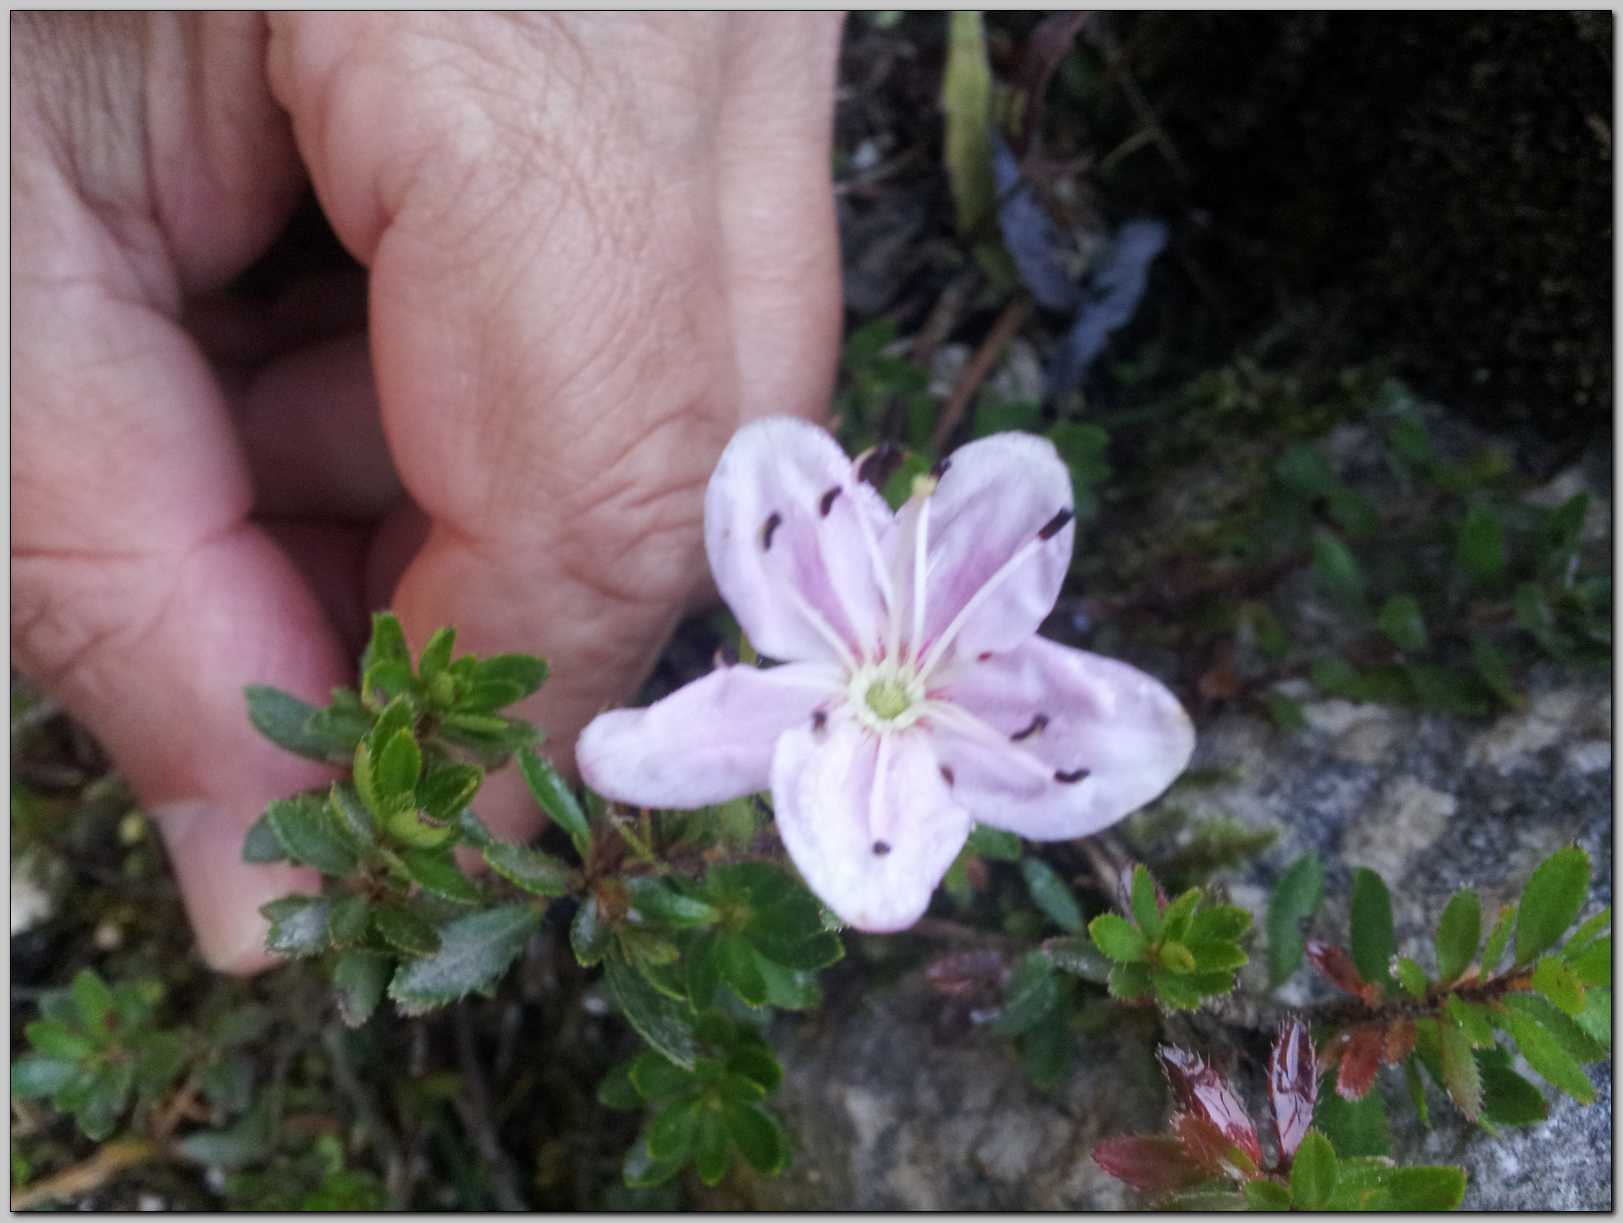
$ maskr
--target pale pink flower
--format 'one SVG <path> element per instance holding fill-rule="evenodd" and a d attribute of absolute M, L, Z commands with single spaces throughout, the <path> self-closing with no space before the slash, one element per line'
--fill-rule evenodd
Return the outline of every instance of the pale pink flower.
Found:
<path fill-rule="evenodd" d="M 977 821 L 1039 841 L 1076 838 L 1103 829 L 1159 795 L 1183 769 L 1193 749 L 1193 727 L 1177 700 L 1156 679 L 1122 663 L 1050 642 L 1034 635 L 1058 596 L 1073 546 L 1072 495 L 1068 472 L 1048 440 L 1010 432 L 971 443 L 944 460 L 895 516 L 827 432 L 801 420 L 774 417 L 750 423 L 731 440 L 710 481 L 705 502 L 705 547 L 718 588 L 756 649 L 782 666 L 723 666 L 645 709 L 606 712 L 585 728 L 576 750 L 581 774 L 601 795 L 638 806 L 692 809 L 771 789 L 780 838 L 808 885 L 840 918 L 865 931 L 894 931 L 916 922 Z"/>

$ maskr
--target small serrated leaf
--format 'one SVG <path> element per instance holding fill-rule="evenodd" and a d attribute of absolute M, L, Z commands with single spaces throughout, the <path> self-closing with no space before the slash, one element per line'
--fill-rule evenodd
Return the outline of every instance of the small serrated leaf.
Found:
<path fill-rule="evenodd" d="M 308 865 L 327 875 L 342 876 L 354 870 L 357 863 L 355 854 L 341 837 L 326 811 L 324 802 L 316 796 L 305 794 L 288 799 L 272 801 L 266 808 L 265 818 L 287 855 L 296 862 Z"/>
<path fill-rule="evenodd" d="M 654 988 L 637 969 L 628 964 L 618 955 L 608 955 L 605 960 L 605 982 L 629 1023 L 649 1044 L 678 1066 L 691 1070 L 699 1053 L 698 1044 L 685 1007 Z"/>
<path fill-rule="evenodd" d="M 385 903 L 376 906 L 372 912 L 373 929 L 391 946 L 409 956 L 425 956 L 441 949 L 440 934 L 430 922 L 405 905 Z"/>
<path fill-rule="evenodd" d="M 268 951 L 288 957 L 304 957 L 322 954 L 329 945 L 328 926 L 331 904 L 326 898 L 311 896 L 292 896 L 263 905 L 260 912 L 270 920 L 265 946 Z"/>
<path fill-rule="evenodd" d="M 1143 962 L 1147 955 L 1149 944 L 1143 933 L 1124 918 L 1116 914 L 1106 913 L 1095 917 L 1088 925 L 1089 937 L 1103 954 L 1117 963 L 1124 964 Z"/>
<path fill-rule="evenodd" d="M 1595 1092 L 1593 1085 L 1577 1060 L 1571 1056 L 1549 1029 L 1528 1013 L 1518 1008 L 1507 1005 L 1500 1012 L 1503 1022 L 1530 1067 L 1554 1086 L 1586 1104 L 1593 1100 Z"/>
<path fill-rule="evenodd" d="M 1028 855 L 1020 860 L 1020 869 L 1031 898 L 1048 918 L 1068 934 L 1080 933 L 1083 927 L 1083 917 L 1080 907 L 1067 884 L 1048 864 L 1039 858 Z"/>
<path fill-rule="evenodd" d="M 416 1015 L 457 1000 L 476 989 L 483 989 L 505 972 L 541 923 L 541 912 L 529 904 L 515 904 L 489 909 L 455 919 L 439 929 L 439 950 L 403 964 L 389 983 L 388 994 L 406 1015 Z"/>
<path fill-rule="evenodd" d="M 1480 965 L 1483 975 L 1491 974 L 1500 964 L 1508 947 L 1516 924 L 1517 906 L 1513 903 L 1501 907 L 1493 927 L 1483 948 Z"/>
<path fill-rule="evenodd" d="M 393 964 L 388 955 L 352 948 L 340 955 L 334 969 L 334 983 L 340 1015 L 347 1027 L 358 1027 L 366 1023 L 374 1012 L 385 991 Z"/>
<path fill-rule="evenodd" d="M 523 749 L 518 754 L 519 767 L 531 794 L 542 811 L 566 832 L 579 855 L 584 859 L 589 851 L 590 832 L 586 814 L 567 783 L 551 764 L 529 749 Z"/>
<path fill-rule="evenodd" d="M 1350 953 L 1361 977 L 1366 981 L 1384 986 L 1390 983 L 1389 965 L 1395 952 L 1395 940 L 1390 895 L 1384 882 L 1378 874 L 1366 868 L 1357 868 L 1354 872 L 1350 904 L 1351 916 Z"/>
<path fill-rule="evenodd" d="M 1467 1120 L 1474 1122 L 1481 1116 L 1482 1090 L 1477 1063 L 1473 1055 L 1470 1039 L 1462 1027 L 1447 1021 L 1438 1024 L 1443 1083 L 1452 1100 Z"/>
<path fill-rule="evenodd" d="M 780 1125 L 770 1113 L 758 1104 L 728 1099 L 723 1106 L 723 1115 L 729 1136 L 749 1164 L 759 1172 L 775 1176 L 788 1163 L 789 1145 Z"/>
<path fill-rule="evenodd" d="M 1294 861 L 1280 877 L 1270 896 L 1267 917 L 1267 929 L 1270 982 L 1275 985 L 1284 983 L 1301 963 L 1305 942 L 1301 926 L 1316 911 L 1323 898 L 1323 864 L 1316 852 L 1310 851 Z"/>
<path fill-rule="evenodd" d="M 1564 960 L 1554 956 L 1545 956 L 1536 961 L 1531 980 L 1533 989 L 1567 1014 L 1575 1016 L 1583 1011 L 1585 991 L 1584 985 L 1571 965 Z"/>
<path fill-rule="evenodd" d="M 1338 1171 L 1338 1162 L 1336 1154 L 1328 1139 L 1320 1131 L 1310 1129 L 1299 1146 L 1291 1166 L 1290 1187 L 1293 1207 L 1303 1210 L 1321 1210 L 1328 1204 L 1335 1189 Z"/>
<path fill-rule="evenodd" d="M 1480 899 L 1475 889 L 1463 888 L 1454 893 L 1443 910 L 1434 939 L 1440 980 L 1446 984 L 1457 980 L 1471 964 L 1476 953 L 1481 935 L 1481 912 Z"/>
<path fill-rule="evenodd" d="M 483 897 L 483 891 L 459 869 L 449 850 L 405 849 L 399 852 L 399 857 L 413 881 L 425 891 L 458 904 L 477 904 Z"/>
<path fill-rule="evenodd" d="M 497 842 L 485 847 L 483 854 L 485 860 L 494 871 L 515 885 L 536 895 L 554 897 L 569 894 L 579 883 L 579 874 L 565 863 L 539 850 L 503 842 Z"/>
<path fill-rule="evenodd" d="M 1576 918 L 1587 896 L 1591 870 L 1588 853 L 1579 847 L 1569 846 L 1549 856 L 1534 871 L 1523 891 L 1519 906 L 1515 937 L 1515 961 L 1518 965 L 1527 964 L 1557 943 Z"/>

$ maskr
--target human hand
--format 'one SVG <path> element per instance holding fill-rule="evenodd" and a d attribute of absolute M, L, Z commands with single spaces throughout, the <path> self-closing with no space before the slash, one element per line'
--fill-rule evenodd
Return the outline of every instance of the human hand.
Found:
<path fill-rule="evenodd" d="M 839 19 L 832 15 L 287 14 L 13 15 L 12 159 L 13 453 L 12 639 L 15 663 L 57 697 L 101 739 L 163 830 L 204 958 L 217 968 L 248 972 L 265 965 L 259 903 L 314 881 L 296 870 L 242 865 L 241 835 L 268 801 L 324 778 L 256 737 L 246 720 L 242 686 L 267 682 L 316 702 L 351 674 L 368 609 L 392 604 L 416 646 L 439 624 L 455 624 L 461 648 L 547 655 L 555 677 L 522 712 L 544 726 L 561 765 L 580 726 L 636 686 L 687 601 L 703 586 L 702 492 L 716 455 L 744 418 L 825 411 L 840 320 L 828 148 Z M 330 282 L 256 312 L 220 292 L 271 244 L 309 178 L 337 236 L 367 270 L 365 332 Z M 513 836 L 535 823 L 501 775 L 480 814 Z"/>

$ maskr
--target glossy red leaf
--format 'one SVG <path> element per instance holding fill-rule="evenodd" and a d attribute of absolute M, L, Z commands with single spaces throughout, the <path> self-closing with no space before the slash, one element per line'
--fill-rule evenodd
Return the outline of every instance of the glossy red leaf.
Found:
<path fill-rule="evenodd" d="M 1337 1093 L 1346 1100 L 1358 1100 L 1367 1094 L 1382 1063 L 1386 1044 L 1386 1030 L 1383 1024 L 1366 1024 L 1354 1029 L 1348 1036 L 1341 1056 L 1336 1083 Z"/>
<path fill-rule="evenodd" d="M 1312 1122 L 1316 1101 L 1318 1077 L 1313 1046 L 1307 1025 L 1297 1018 L 1291 1018 L 1281 1026 L 1269 1059 L 1267 1076 L 1268 1094 L 1282 1160 L 1288 1164 Z"/>
<path fill-rule="evenodd" d="M 1312 939 L 1307 941 L 1305 948 L 1306 957 L 1320 973 L 1338 988 L 1372 1005 L 1380 999 L 1380 988 L 1365 981 L 1358 971 L 1349 953 L 1338 945 L 1327 943 L 1321 940 Z"/>
<path fill-rule="evenodd" d="M 1209 1175 L 1220 1175 L 1235 1179 L 1248 1179 L 1257 1173 L 1257 1163 L 1239 1146 L 1222 1133 L 1209 1121 L 1193 1113 L 1176 1113 L 1171 1120 L 1170 1127 L 1189 1159 Z"/>
<path fill-rule="evenodd" d="M 1235 1144 L 1256 1164 L 1262 1162 L 1258 1136 L 1241 1100 L 1224 1077 L 1196 1053 L 1173 1046 L 1162 1045 L 1157 1051 L 1157 1056 L 1179 1107 L 1211 1123 L 1229 1141 Z"/>
<path fill-rule="evenodd" d="M 1208 1173 L 1189 1158 L 1180 1142 L 1171 1136 L 1124 1136 L 1103 1141 L 1096 1145 L 1092 1153 L 1094 1161 L 1112 1176 L 1138 1189 L 1152 1192 L 1178 1189 L 1205 1179 Z"/>

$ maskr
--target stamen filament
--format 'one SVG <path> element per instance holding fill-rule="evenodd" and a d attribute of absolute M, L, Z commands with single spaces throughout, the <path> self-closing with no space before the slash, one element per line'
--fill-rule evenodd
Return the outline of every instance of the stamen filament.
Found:
<path fill-rule="evenodd" d="M 936 639 L 919 669 L 920 677 L 927 681 L 969 618 L 994 594 L 1004 581 L 1040 549 L 1045 541 L 1035 536 L 1014 553 L 971 597 L 942 634 Z"/>
<path fill-rule="evenodd" d="M 930 496 L 921 497 L 914 541 L 913 592 L 913 622 L 909 650 L 912 657 L 917 658 L 923 648 L 923 636 L 925 617 L 925 586 Z"/>
<path fill-rule="evenodd" d="M 856 661 L 849 648 L 821 613 L 802 597 L 792 584 L 786 584 L 784 588 L 790 600 L 806 621 L 830 646 L 844 668 L 848 671 L 856 670 Z"/>

